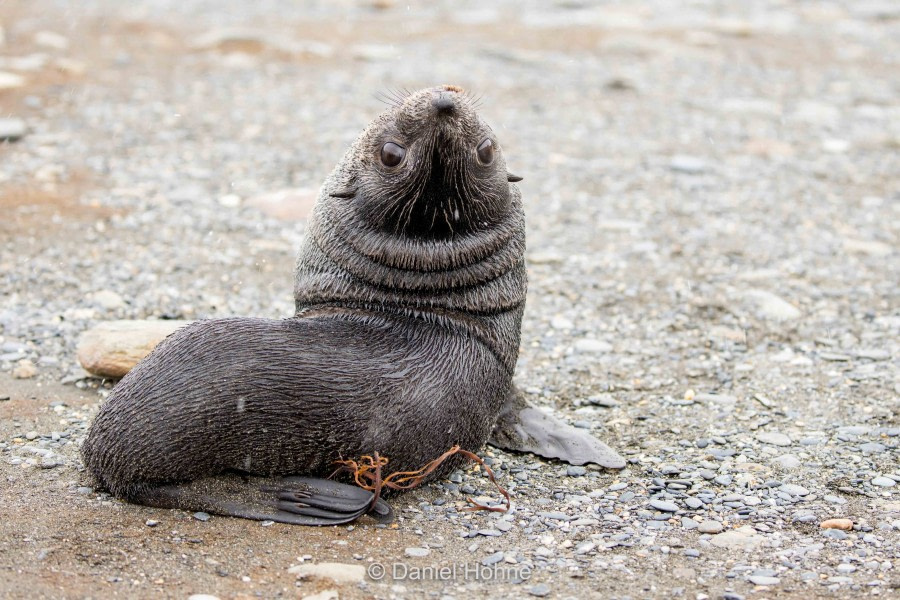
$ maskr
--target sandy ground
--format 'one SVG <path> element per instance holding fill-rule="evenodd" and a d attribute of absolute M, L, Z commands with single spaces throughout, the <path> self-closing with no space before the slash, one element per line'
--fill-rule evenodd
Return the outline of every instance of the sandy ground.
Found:
<path fill-rule="evenodd" d="M 0 117 L 24 120 L 25 136 L 0 145 L 0 494 L 0 596 L 16 598 L 189 597 L 416 597 L 731 598 L 890 597 L 898 593 L 900 562 L 900 369 L 900 195 L 900 13 L 895 2 L 782 2 L 513 3 L 275 2 L 6 0 L 0 6 Z M 291 315 L 291 273 L 310 198 L 357 132 L 382 109 L 376 93 L 453 82 L 483 95 L 484 115 L 501 138 L 510 170 L 520 175 L 528 222 L 530 288 L 516 381 L 530 399 L 604 439 L 630 459 L 624 472 L 568 471 L 567 465 L 485 449 L 513 496 L 517 511 L 508 516 L 460 513 L 468 487 L 490 494 L 484 478 L 472 470 L 394 500 L 396 525 L 303 529 L 126 505 L 94 489 L 82 471 L 76 448 L 111 383 L 87 377 L 74 359 L 78 334 L 102 320 Z M 498 582 L 460 575 L 438 581 L 297 579 L 290 566 L 331 561 L 352 565 L 495 567 L 510 569 Z M 818 523 L 833 517 L 853 519 L 852 531 L 825 535 Z M 273 201 L 267 193 L 290 189 L 290 202 Z"/>

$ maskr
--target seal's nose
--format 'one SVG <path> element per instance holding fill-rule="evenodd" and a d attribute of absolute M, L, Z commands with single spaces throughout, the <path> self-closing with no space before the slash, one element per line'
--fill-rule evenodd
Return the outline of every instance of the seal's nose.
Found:
<path fill-rule="evenodd" d="M 451 115 L 456 109 L 456 104 L 452 93 L 444 92 L 437 92 L 432 99 L 432 105 L 438 115 Z"/>

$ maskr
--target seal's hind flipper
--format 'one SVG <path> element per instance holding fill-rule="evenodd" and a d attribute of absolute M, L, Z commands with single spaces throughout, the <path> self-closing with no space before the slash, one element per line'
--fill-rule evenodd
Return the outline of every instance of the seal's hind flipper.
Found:
<path fill-rule="evenodd" d="M 625 460 L 611 448 L 585 431 L 571 426 L 556 418 L 528 404 L 514 389 L 502 410 L 488 443 L 503 449 L 522 452 L 530 452 L 548 458 L 556 458 L 574 465 L 593 463 L 607 468 L 620 469 L 625 467 Z"/>
<path fill-rule="evenodd" d="M 279 481 L 278 487 L 272 489 L 278 496 L 277 506 L 279 510 L 299 515 L 333 521 L 325 524 L 337 524 L 350 522 L 367 513 L 380 522 L 390 522 L 393 518 L 393 511 L 387 503 L 379 498 L 372 507 L 373 493 L 358 487 L 340 483 L 325 479 L 302 477 L 285 477 Z"/>
<path fill-rule="evenodd" d="M 131 501 L 161 508 L 174 508 L 258 520 L 269 520 L 288 524 L 314 526 L 337 525 L 349 523 L 368 513 L 379 522 L 388 522 L 394 518 L 390 505 L 380 499 L 372 506 L 373 493 L 361 488 L 324 479 L 301 477 L 269 478 L 243 478 L 230 473 L 186 483 L 149 487 L 131 495 Z"/>

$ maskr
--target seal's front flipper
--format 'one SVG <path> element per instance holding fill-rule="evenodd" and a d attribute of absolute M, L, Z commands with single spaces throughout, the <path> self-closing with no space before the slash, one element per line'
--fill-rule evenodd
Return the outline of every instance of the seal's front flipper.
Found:
<path fill-rule="evenodd" d="M 290 524 L 314 526 L 337 525 L 351 522 L 367 513 L 380 522 L 387 522 L 393 519 L 393 513 L 389 505 L 380 499 L 372 505 L 373 493 L 361 488 L 324 479 L 301 477 L 269 478 L 245 478 L 229 474 L 181 484 L 155 486 L 130 495 L 130 499 L 138 503 L 161 508 L 174 508 L 258 520 L 268 520 Z"/>
<path fill-rule="evenodd" d="M 607 468 L 620 469 L 625 467 L 625 460 L 611 448 L 583 430 L 573 427 L 554 417 L 549 415 L 527 403 L 516 390 L 512 390 L 508 399 L 502 410 L 488 443 L 503 449 L 522 452 L 530 452 L 548 458 L 560 459 L 574 465 L 593 463 Z"/>

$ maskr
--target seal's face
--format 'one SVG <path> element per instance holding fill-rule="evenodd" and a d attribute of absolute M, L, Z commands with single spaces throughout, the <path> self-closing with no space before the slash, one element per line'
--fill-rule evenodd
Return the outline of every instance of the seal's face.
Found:
<path fill-rule="evenodd" d="M 492 227 L 508 212 L 510 205 L 509 181 L 519 179 L 508 175 L 500 146 L 493 132 L 477 115 L 471 98 L 456 86 L 443 86 L 412 93 L 378 118 L 360 139 L 361 158 L 353 183 L 354 208 L 362 219 L 374 228 L 393 234 L 416 238 L 449 238 Z"/>

